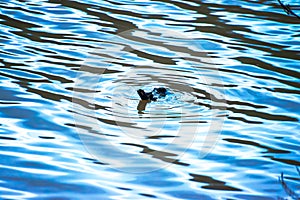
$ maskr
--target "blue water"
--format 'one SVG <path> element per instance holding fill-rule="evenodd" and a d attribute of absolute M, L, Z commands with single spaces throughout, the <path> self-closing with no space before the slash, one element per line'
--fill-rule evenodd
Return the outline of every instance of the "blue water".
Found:
<path fill-rule="evenodd" d="M 179 0 L 169 1 L 64 1 L 8 1 L 0 1 L 0 149 L 0 199 L 300 199 L 300 193 L 300 127 L 299 123 L 300 117 L 300 19 L 286 14 L 277 1 L 183 1 Z M 172 95 L 158 101 L 146 103 L 144 111 L 138 112 L 139 97 L 135 90 L 142 89 L 149 91 L 156 87 L 166 87 Z M 281 1 L 295 6 L 295 1 Z"/>

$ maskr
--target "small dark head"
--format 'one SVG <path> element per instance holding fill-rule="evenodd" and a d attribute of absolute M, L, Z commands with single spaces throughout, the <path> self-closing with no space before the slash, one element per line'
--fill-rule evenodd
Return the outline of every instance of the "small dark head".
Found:
<path fill-rule="evenodd" d="M 156 101 L 157 99 L 157 97 L 153 97 L 159 95 L 159 97 L 165 97 L 167 92 L 166 88 L 161 87 L 159 88 L 154 88 L 152 91 L 152 92 L 147 93 L 143 90 L 141 89 L 137 90 L 137 92 L 139 95 L 142 101 L 143 100 L 147 100 Z"/>
<path fill-rule="evenodd" d="M 155 88 L 157 93 L 162 96 L 165 96 L 167 91 L 166 88 L 161 87 L 159 88 Z"/>
<path fill-rule="evenodd" d="M 140 89 L 138 90 L 137 91 L 137 92 L 139 95 L 142 101 L 143 100 L 148 100 L 155 101 L 158 99 L 153 96 L 152 92 L 146 93 L 144 90 Z"/>
<path fill-rule="evenodd" d="M 149 100 L 149 96 L 146 94 L 144 90 L 140 89 L 138 90 L 137 91 L 137 92 L 142 100 Z"/>

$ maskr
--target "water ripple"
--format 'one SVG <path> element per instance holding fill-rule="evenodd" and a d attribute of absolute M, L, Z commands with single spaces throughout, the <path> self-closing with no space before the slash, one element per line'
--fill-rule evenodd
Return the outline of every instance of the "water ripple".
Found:
<path fill-rule="evenodd" d="M 62 198 L 87 199 L 295 199 L 299 193 L 299 172 L 295 166 L 299 166 L 300 74 L 299 67 L 299 19 L 286 14 L 277 1 L 183 1 L 179 0 L 167 1 L 78 1 L 21 1 L 10 0 L 0 3 L 0 153 L 2 158 L 0 162 L 0 198 L 5 199 L 33 199 Z M 155 87 L 167 87 L 174 95 L 161 101 L 148 103 L 142 112 L 136 111 L 140 100 L 136 90 L 141 88 L 150 92 Z M 221 135 L 215 135 L 218 129 Z"/>

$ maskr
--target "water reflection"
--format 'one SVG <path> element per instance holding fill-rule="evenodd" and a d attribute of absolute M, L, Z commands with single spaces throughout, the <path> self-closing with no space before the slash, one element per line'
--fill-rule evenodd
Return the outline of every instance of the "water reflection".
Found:
<path fill-rule="evenodd" d="M 296 190 L 296 189 L 291 188 L 286 182 L 284 178 L 284 174 L 282 172 L 280 178 L 279 176 L 279 181 L 287 194 L 287 195 L 293 199 L 299 199 L 300 197 L 297 193 Z M 288 179 L 298 181 L 300 181 L 300 178 L 296 178 L 288 177 L 289 178 L 285 178 Z M 300 171 L 298 167 L 296 167 L 296 169 L 298 173 L 298 175 L 300 175 Z"/>
<path fill-rule="evenodd" d="M 299 180 L 295 166 L 299 166 L 299 115 L 300 73 L 297 67 L 299 59 L 299 19 L 287 15 L 277 1 L 163 1 L 142 2 L 138 1 L 59 1 L 21 2 L 10 0 L 0 4 L 1 9 L 0 30 L 0 133 L 1 153 L 0 195 L 1 199 L 79 198 L 104 199 L 110 198 L 125 199 L 155 198 L 160 199 L 252 199 L 299 198 Z M 140 99 L 135 90 L 142 88 L 149 92 L 155 87 L 169 87 L 178 98 L 163 102 L 152 102 L 140 107 L 143 114 L 137 111 Z M 90 143 L 91 149 L 85 149 L 86 142 Z M 135 174 L 136 168 L 145 173 Z M 292 2 L 282 1 L 285 5 Z"/>
<path fill-rule="evenodd" d="M 151 101 L 147 100 L 140 100 L 137 106 L 137 109 L 139 114 L 143 114 L 143 112 L 146 108 L 147 104 Z"/>

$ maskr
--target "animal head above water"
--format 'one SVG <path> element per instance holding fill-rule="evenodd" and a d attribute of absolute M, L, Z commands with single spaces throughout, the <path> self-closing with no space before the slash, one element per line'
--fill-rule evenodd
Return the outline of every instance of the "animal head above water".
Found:
<path fill-rule="evenodd" d="M 137 90 L 137 92 L 139 95 L 141 99 L 141 100 L 145 100 L 156 101 L 158 98 L 165 97 L 167 92 L 167 89 L 163 87 L 159 87 L 161 88 L 155 88 L 150 92 L 145 92 L 145 91 L 141 89 Z"/>

